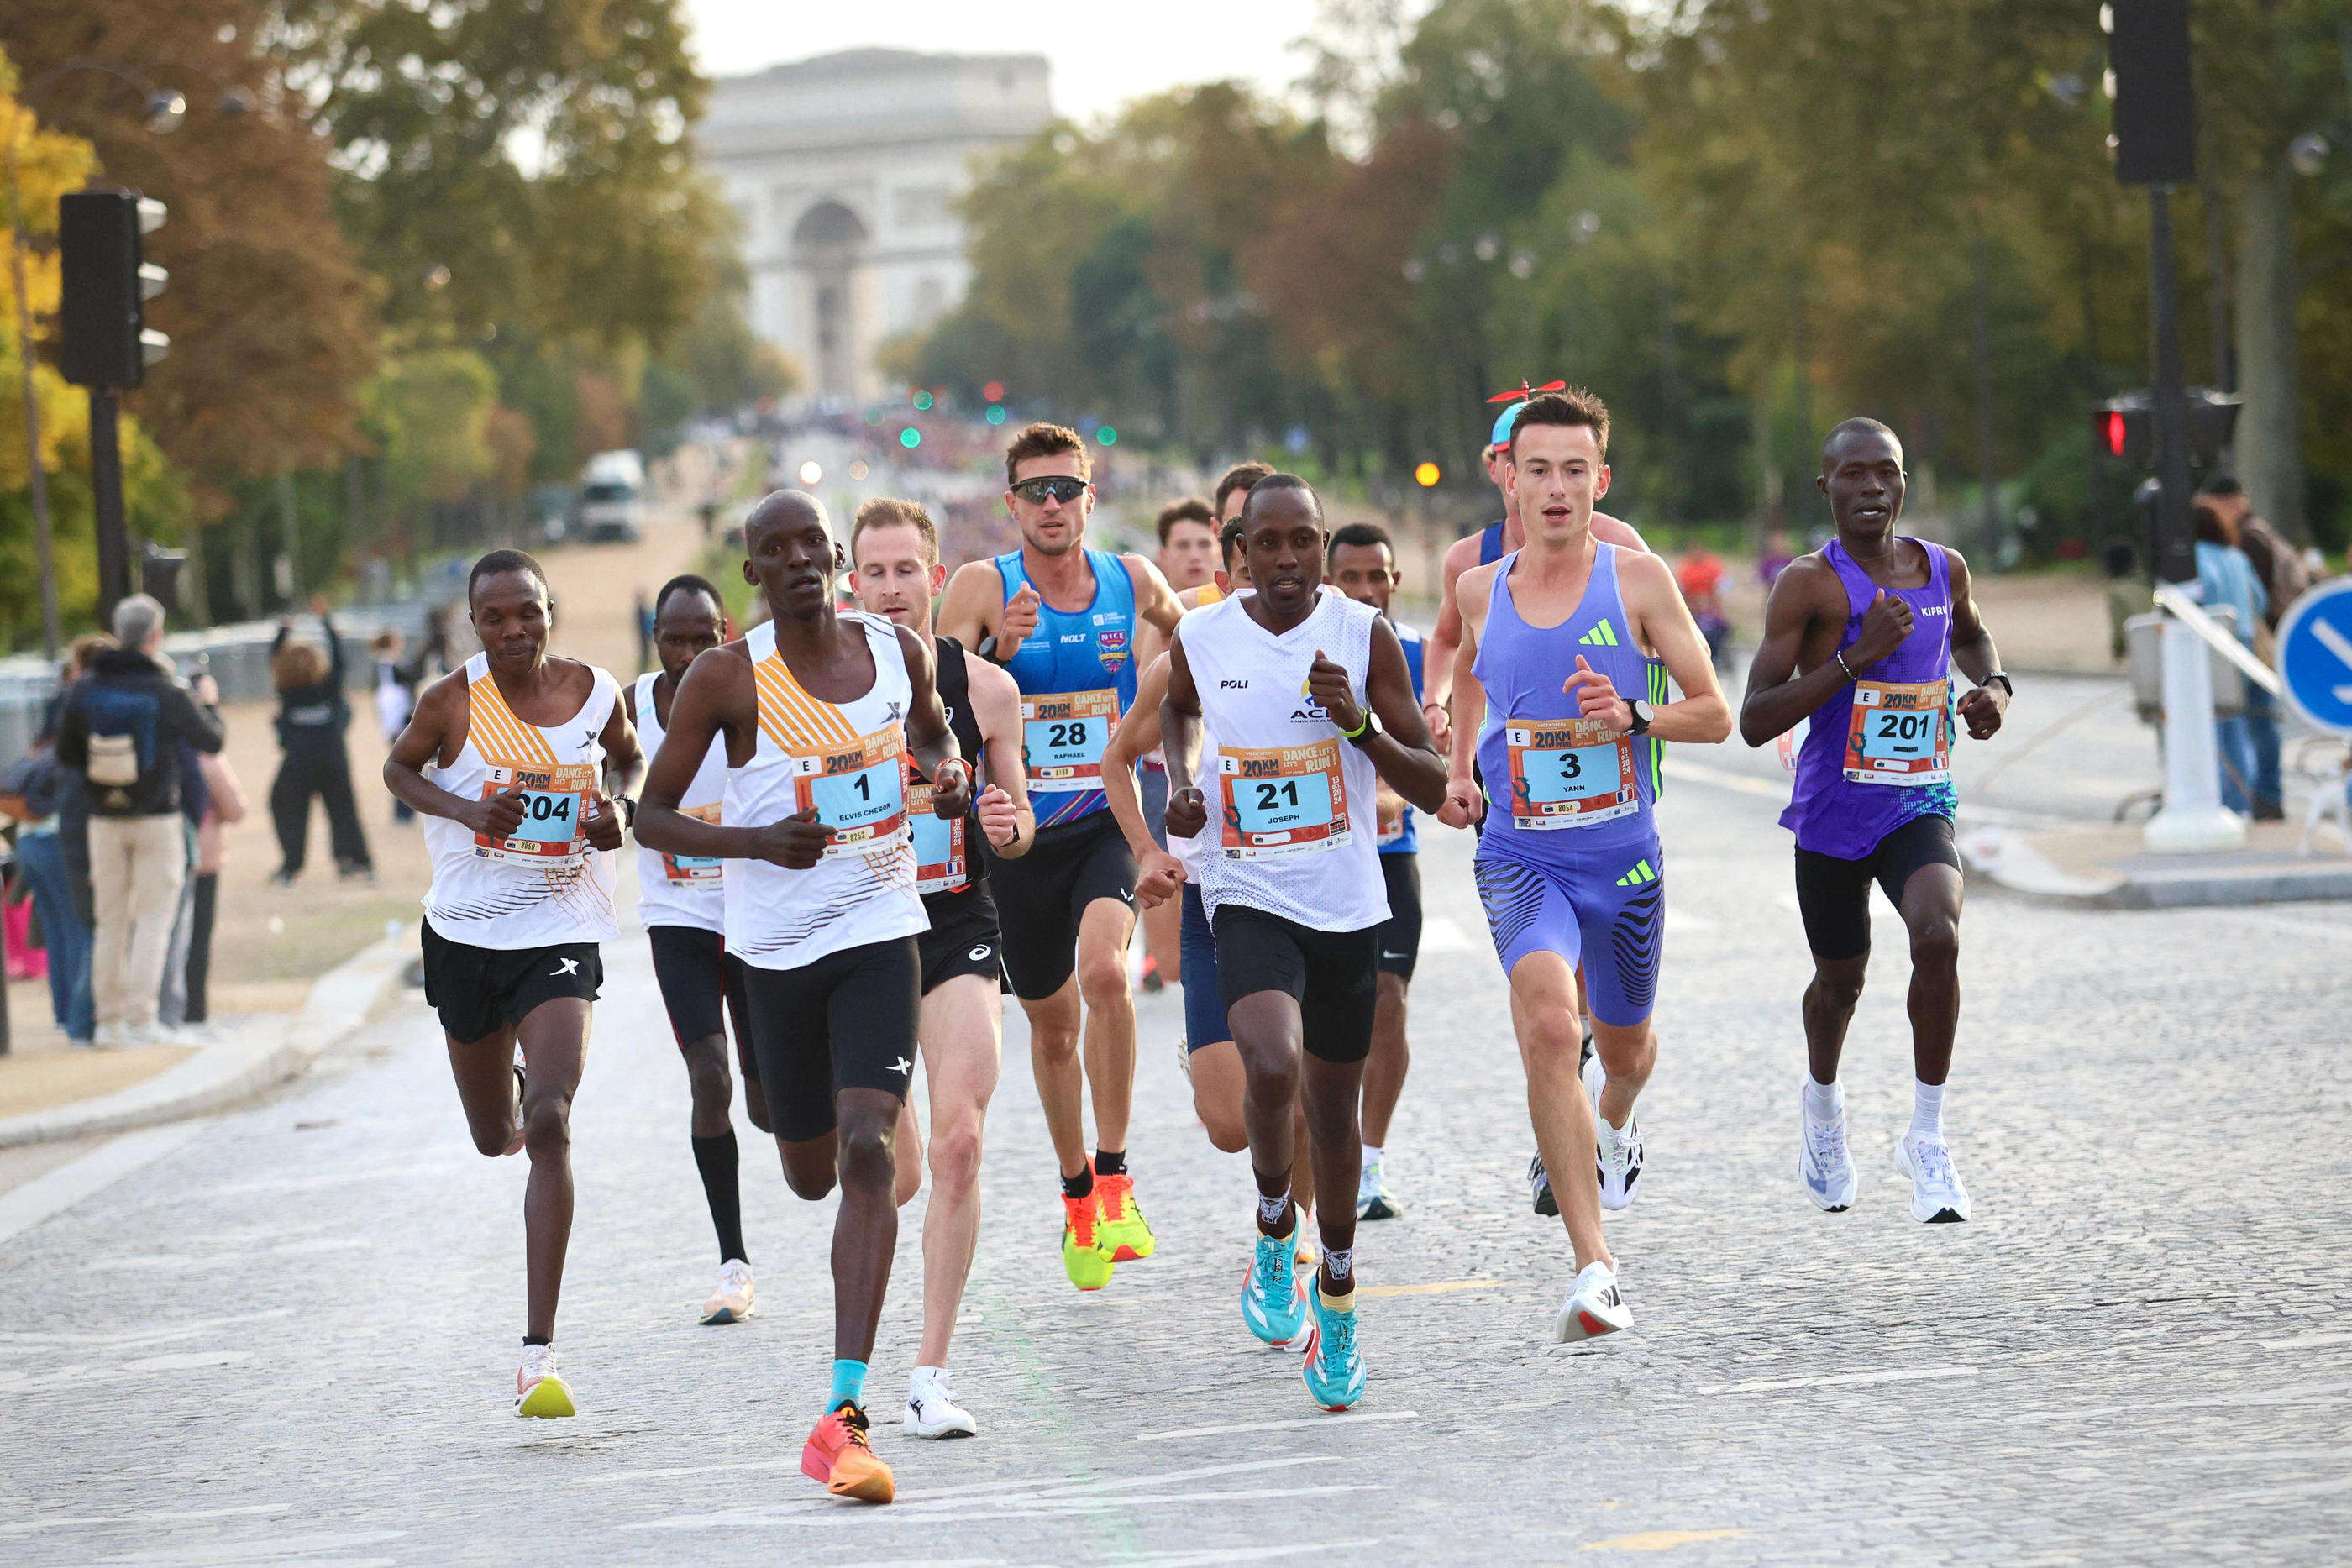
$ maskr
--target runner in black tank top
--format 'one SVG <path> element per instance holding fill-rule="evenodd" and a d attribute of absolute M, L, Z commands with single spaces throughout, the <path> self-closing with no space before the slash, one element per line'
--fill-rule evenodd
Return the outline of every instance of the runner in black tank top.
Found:
<path fill-rule="evenodd" d="M 922 1438 L 970 1436 L 977 1421 L 954 1402 L 946 1370 L 948 1350 L 976 1242 L 979 1211 L 977 1169 L 984 1114 L 996 1081 L 1001 1040 L 1002 946 L 997 911 L 986 879 L 990 857 L 1016 858 L 1027 850 L 1035 831 L 1023 778 L 1018 688 L 1005 672 L 972 656 L 953 638 L 933 635 L 937 686 L 962 756 L 974 762 L 976 790 L 972 811 L 953 823 L 928 816 L 916 798 L 921 781 L 910 780 L 909 817 L 917 825 L 918 883 L 931 926 L 919 939 L 922 998 L 918 1033 L 930 1109 L 930 1164 L 935 1185 L 924 1228 L 924 1330 L 904 1412 L 904 1430 Z M 877 498 L 859 508 L 851 539 L 854 585 L 863 609 L 931 636 L 931 605 L 943 580 L 934 524 L 915 503 Z M 911 1108 L 902 1116 L 898 1141 L 898 1199 L 903 1205 L 920 1186 L 924 1147 Z"/>

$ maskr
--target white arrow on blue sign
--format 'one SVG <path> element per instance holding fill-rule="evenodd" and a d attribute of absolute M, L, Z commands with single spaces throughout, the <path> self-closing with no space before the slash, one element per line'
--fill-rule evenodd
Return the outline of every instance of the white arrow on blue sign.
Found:
<path fill-rule="evenodd" d="M 2352 579 L 2343 579 L 2316 588 L 2297 601 L 2281 625 L 2278 639 L 2277 664 L 2291 704 L 2311 725 L 2339 735 L 2352 736 Z"/>

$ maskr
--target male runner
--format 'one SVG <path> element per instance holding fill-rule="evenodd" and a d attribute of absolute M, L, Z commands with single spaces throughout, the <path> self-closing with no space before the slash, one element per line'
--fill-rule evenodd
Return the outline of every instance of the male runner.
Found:
<path fill-rule="evenodd" d="M 833 1247 L 835 1325 L 832 1393 L 803 1450 L 802 1470 L 835 1494 L 887 1503 L 895 1495 L 892 1473 L 871 1451 L 861 1396 L 895 1249 L 894 1140 L 914 1067 L 921 978 L 918 936 L 924 928 L 905 784 L 908 758 L 932 784 L 931 810 L 950 821 L 970 810 L 970 780 L 934 685 L 931 649 L 920 637 L 877 618 L 835 611 L 832 580 L 845 563 L 820 503 L 799 491 L 777 491 L 758 503 L 745 522 L 746 577 L 760 585 L 775 619 L 696 659 L 672 704 L 668 732 L 646 781 L 640 841 L 670 853 L 725 860 L 726 946 L 742 964 L 754 1051 L 788 1185 L 812 1201 L 841 1188 Z M 678 809 L 707 751 L 723 736 L 730 765 L 720 824 Z"/>
<path fill-rule="evenodd" d="M 738 1147 L 731 1118 L 732 1085 L 726 1051 L 726 1014 L 732 1013 L 746 1090 L 746 1107 L 756 1128 L 771 1131 L 749 1043 L 740 967 L 725 952 L 721 862 L 664 853 L 639 843 L 640 919 L 648 936 L 656 981 L 688 1074 L 692 1101 L 691 1145 L 722 1254 L 719 1279 L 699 1318 L 706 1326 L 740 1322 L 754 1312 L 755 1286 L 741 1235 Z M 727 616 L 717 587 L 698 576 L 684 575 L 665 583 L 653 602 L 654 644 L 662 667 L 624 690 L 627 713 L 648 753 L 659 751 L 679 683 L 697 655 L 726 640 Z M 707 822 L 718 821 L 728 771 L 724 747 L 714 740 L 679 805 Z"/>
<path fill-rule="evenodd" d="M 1328 1196 L 1354 1190 L 1360 1166 L 1358 1105 L 1372 1029 L 1378 929 L 1389 915 L 1372 834 L 1377 777 L 1428 810 L 1441 805 L 1444 768 L 1413 699 L 1409 672 L 1393 630 L 1368 607 L 1319 589 L 1327 541 L 1319 502 L 1304 479 L 1276 473 L 1254 486 L 1243 515 L 1255 591 L 1190 616 L 1175 635 L 1162 717 L 1171 789 L 1167 825 L 1172 839 L 1210 831 L 1206 789 L 1216 791 L 1215 835 L 1202 851 L 1202 893 L 1216 942 L 1220 987 L 1247 1081 L 1244 1112 L 1259 1197 L 1255 1252 L 1241 1294 L 1244 1322 L 1262 1342 L 1285 1345 L 1307 1333 L 1305 1383 L 1319 1406 L 1342 1410 L 1360 1399 L 1366 1377 L 1356 1335 L 1353 1206 L 1325 1201 L 1319 1222 L 1323 1255 L 1311 1303 L 1295 1277 L 1294 1106 L 1304 1106 L 1317 1186 Z"/>
<path fill-rule="evenodd" d="M 1400 1217 L 1402 1205 L 1384 1185 L 1381 1167 L 1388 1130 L 1411 1063 L 1406 1028 L 1407 991 L 1416 965 L 1423 924 L 1417 830 L 1411 806 L 1383 786 L 1378 796 L 1378 842 L 1391 917 L 1379 932 L 1379 974 L 1371 1051 L 1365 1066 L 1362 1113 L 1362 1168 L 1356 1198 L 1360 1221 Z M 1402 576 L 1390 536 L 1377 525 L 1354 522 L 1331 535 L 1328 571 L 1332 582 L 1349 599 L 1371 606 L 1396 632 L 1411 674 L 1416 703 L 1424 688 L 1423 640 L 1417 630 L 1394 620 L 1389 610 Z"/>
<path fill-rule="evenodd" d="M 1963 876 L 1954 842 L 1949 668 L 1955 665 L 1975 684 L 1955 707 L 1974 739 L 1999 731 L 2012 689 L 1972 595 L 1967 564 L 1956 549 L 1895 534 L 1906 491 L 1901 444 L 1885 424 L 1858 417 L 1837 425 L 1824 444 L 1819 486 L 1830 502 L 1837 537 L 1785 570 L 1773 588 L 1739 722 L 1744 740 L 1760 747 L 1811 716 L 1783 823 L 1795 831 L 1798 903 L 1816 972 L 1802 998 L 1810 1071 L 1803 1094 L 1801 1175 L 1813 1204 L 1833 1213 L 1851 1207 L 1857 1189 L 1837 1071 L 1848 1025 L 1864 986 L 1871 939 L 1867 893 L 1874 880 L 1902 915 L 1914 966 L 1909 998 L 1915 1066 L 1915 1113 L 1893 1156 L 1913 1183 L 1912 1217 L 1924 1223 L 1966 1221 L 1971 1209 L 1942 1129 L 1942 1106 L 1958 1017 L 1958 946 Z"/>
<path fill-rule="evenodd" d="M 980 837 L 1001 862 L 1024 855 L 1035 833 L 1021 768 L 1019 692 L 1004 672 L 930 632 L 933 597 L 945 581 L 935 525 L 921 507 L 910 501 L 876 497 L 859 507 L 851 534 L 853 580 L 860 607 L 929 641 L 935 652 L 937 687 L 961 754 L 979 767 L 984 783 L 971 817 L 950 821 L 927 813 L 928 785 L 910 779 L 909 812 L 915 834 L 918 886 L 930 926 L 919 940 L 923 994 L 918 1030 L 931 1114 L 929 1161 L 935 1186 L 924 1222 L 924 1325 L 919 1362 L 910 1375 L 903 1425 L 911 1436 L 930 1438 L 974 1435 L 977 1422 L 953 1399 L 946 1356 L 975 1249 L 981 1207 L 978 1175 L 986 1108 L 996 1085 L 1001 1056 L 1001 937 Z M 924 1157 L 909 1106 L 896 1155 L 902 1166 Z"/>
<path fill-rule="evenodd" d="M 1136 636 L 1142 624 L 1168 633 L 1182 612 L 1160 571 L 1143 558 L 1083 548 L 1093 499 L 1089 461 L 1077 435 L 1060 425 L 1030 424 L 1007 447 L 1007 507 L 1024 535 L 1020 549 L 961 566 L 950 580 L 938 617 L 941 632 L 1009 671 L 1021 691 L 1025 776 L 1039 824 L 1031 853 L 998 868 L 990 880 L 1001 914 L 1006 973 L 1031 1024 L 1033 1069 L 1058 1163 L 1065 1209 L 1064 1261 L 1078 1289 L 1100 1288 L 1099 1265 L 1083 1255 L 1097 1248 L 1116 1262 L 1150 1257 L 1155 1242 L 1137 1201 L 1125 1155 L 1136 1061 L 1135 1022 L 1125 955 L 1134 928 L 1132 857 L 1105 807 L 1100 764 L 1113 727 L 1134 698 Z M 1087 1159 L 1082 1101 L 1090 1086 L 1096 1123 L 1096 1155 Z M 1083 1067 L 1079 1051 L 1082 998 L 1086 1018 Z"/>
<path fill-rule="evenodd" d="M 1477 852 L 1476 880 L 1507 979 L 1537 1142 L 1547 1168 L 1568 1176 L 1554 1186 L 1579 1271 L 1553 1326 L 1563 1342 L 1630 1326 L 1600 1213 L 1632 1203 L 1641 1173 L 1642 1145 L 1633 1103 L 1654 1067 L 1657 1046 L 1651 1024 L 1664 924 L 1663 862 L 1654 821 L 1654 762 L 1643 737 L 1711 744 L 1728 733 L 1730 720 L 1702 639 L 1663 559 L 1596 538 L 1591 508 L 1607 488 L 1608 410 L 1581 390 L 1536 397 L 1521 406 L 1508 448 L 1507 480 L 1528 544 L 1495 563 L 1465 571 L 1454 594 L 1464 634 L 1454 671 L 1455 732 L 1444 821 L 1458 827 L 1493 810 Z M 1582 959 L 1599 1061 L 1597 1106 L 1579 1082 L 1578 963 Z M 1645 647 L 1656 647 L 1686 696 L 1664 706 L 1619 694 L 1646 688 Z"/>
<path fill-rule="evenodd" d="M 608 672 L 547 653 L 553 608 L 542 570 L 530 555 L 501 549 L 480 557 L 468 575 L 469 616 L 484 649 L 425 691 L 382 769 L 386 788 L 422 817 L 434 872 L 421 931 L 425 996 L 440 1016 L 457 1092 L 478 1151 L 491 1157 L 527 1150 L 531 1169 L 525 1193 L 528 1316 L 514 1408 L 520 1416 L 572 1416 L 576 1408 L 551 1345 L 573 1207 L 568 1122 L 602 975 L 600 943 L 614 937 L 613 852 L 622 846 L 622 818 L 613 805 L 641 761 L 638 742 Z"/>
<path fill-rule="evenodd" d="M 1157 516 L 1160 547 L 1156 564 L 1182 603 L 1185 591 L 1213 584 L 1219 564 L 1218 520 L 1210 502 L 1193 496 L 1168 505 Z M 1181 979 L 1181 931 L 1176 905 L 1164 902 L 1141 907 L 1138 917 L 1146 939 L 1147 954 L 1141 977 L 1144 991 L 1157 994 L 1168 981 Z M 1165 762 L 1154 749 L 1139 759 L 1145 820 L 1154 825 L 1152 841 L 1164 849 Z M 1136 646 L 1139 666 L 1149 664 L 1163 649 L 1155 636 L 1141 636 Z"/>

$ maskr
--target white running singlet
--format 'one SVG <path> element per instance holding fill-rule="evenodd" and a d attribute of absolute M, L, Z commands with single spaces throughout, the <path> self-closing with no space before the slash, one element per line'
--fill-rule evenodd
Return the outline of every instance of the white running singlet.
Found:
<path fill-rule="evenodd" d="M 1359 930 L 1389 919 L 1384 877 L 1377 858 L 1376 772 L 1363 750 L 1346 740 L 1307 694 L 1308 672 L 1318 649 L 1347 671 L 1358 702 L 1363 705 L 1374 611 L 1327 588 L 1303 622 L 1276 638 L 1249 616 L 1244 595 L 1184 616 L 1178 629 L 1203 714 L 1203 744 L 1197 779 L 1209 819 L 1200 847 L 1202 895 L 1211 915 L 1229 902 L 1329 933 Z"/>
<path fill-rule="evenodd" d="M 677 856 L 638 844 L 639 923 L 646 927 L 674 926 L 724 932 L 722 860 Z M 727 775 L 727 740 L 722 734 L 715 737 L 677 807 L 684 814 L 712 824 L 719 823 Z M 659 751 L 666 731 L 656 709 L 653 688 L 658 671 L 638 676 L 634 692 L 636 727 L 645 756 L 650 759 Z"/>
<path fill-rule="evenodd" d="M 581 815 L 600 787 L 605 754 L 600 739 L 620 695 L 614 676 L 592 665 L 593 691 L 574 718 L 547 728 L 520 720 L 510 709 L 488 672 L 487 654 L 477 653 L 464 665 L 469 699 L 466 737 L 455 762 L 446 769 L 431 759 L 421 771 L 425 779 L 463 799 L 477 800 L 522 785 L 527 813 L 513 840 L 485 841 L 457 821 L 427 815 L 423 818 L 425 841 L 433 861 L 433 881 L 423 901 L 430 925 L 445 939 L 478 947 L 512 951 L 571 943 L 608 941 L 617 935 L 614 909 L 614 854 L 589 846 Z"/>
<path fill-rule="evenodd" d="M 836 951 L 926 931 L 929 925 L 916 887 L 914 850 L 906 817 L 904 720 L 912 691 L 896 626 L 887 619 L 844 612 L 841 622 L 866 633 L 876 677 L 867 694 L 839 706 L 815 698 L 800 686 L 776 646 L 772 622 L 752 628 L 744 640 L 755 671 L 759 718 L 755 754 L 745 766 L 728 770 L 722 820 L 730 826 L 754 829 L 814 807 L 835 836 L 815 867 L 795 872 L 761 860 L 735 860 L 723 878 L 726 949 L 747 964 L 768 969 L 799 968 Z"/>

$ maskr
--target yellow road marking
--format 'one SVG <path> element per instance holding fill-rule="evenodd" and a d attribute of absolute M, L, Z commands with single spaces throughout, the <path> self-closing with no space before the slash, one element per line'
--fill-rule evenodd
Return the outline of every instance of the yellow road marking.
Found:
<path fill-rule="evenodd" d="M 1641 1532 L 1584 1544 L 1581 1550 L 1663 1551 L 1690 1544 L 1737 1537 L 1746 1532 L 1739 1529 L 1718 1529 L 1706 1531 L 1660 1531 Z"/>
<path fill-rule="evenodd" d="M 1475 1279 L 1407 1285 L 1393 1285 L 1365 1287 L 1359 1293 L 1365 1296 L 1380 1297 L 1435 1294 L 1496 1285 L 1496 1281 L 1484 1279 Z"/>

